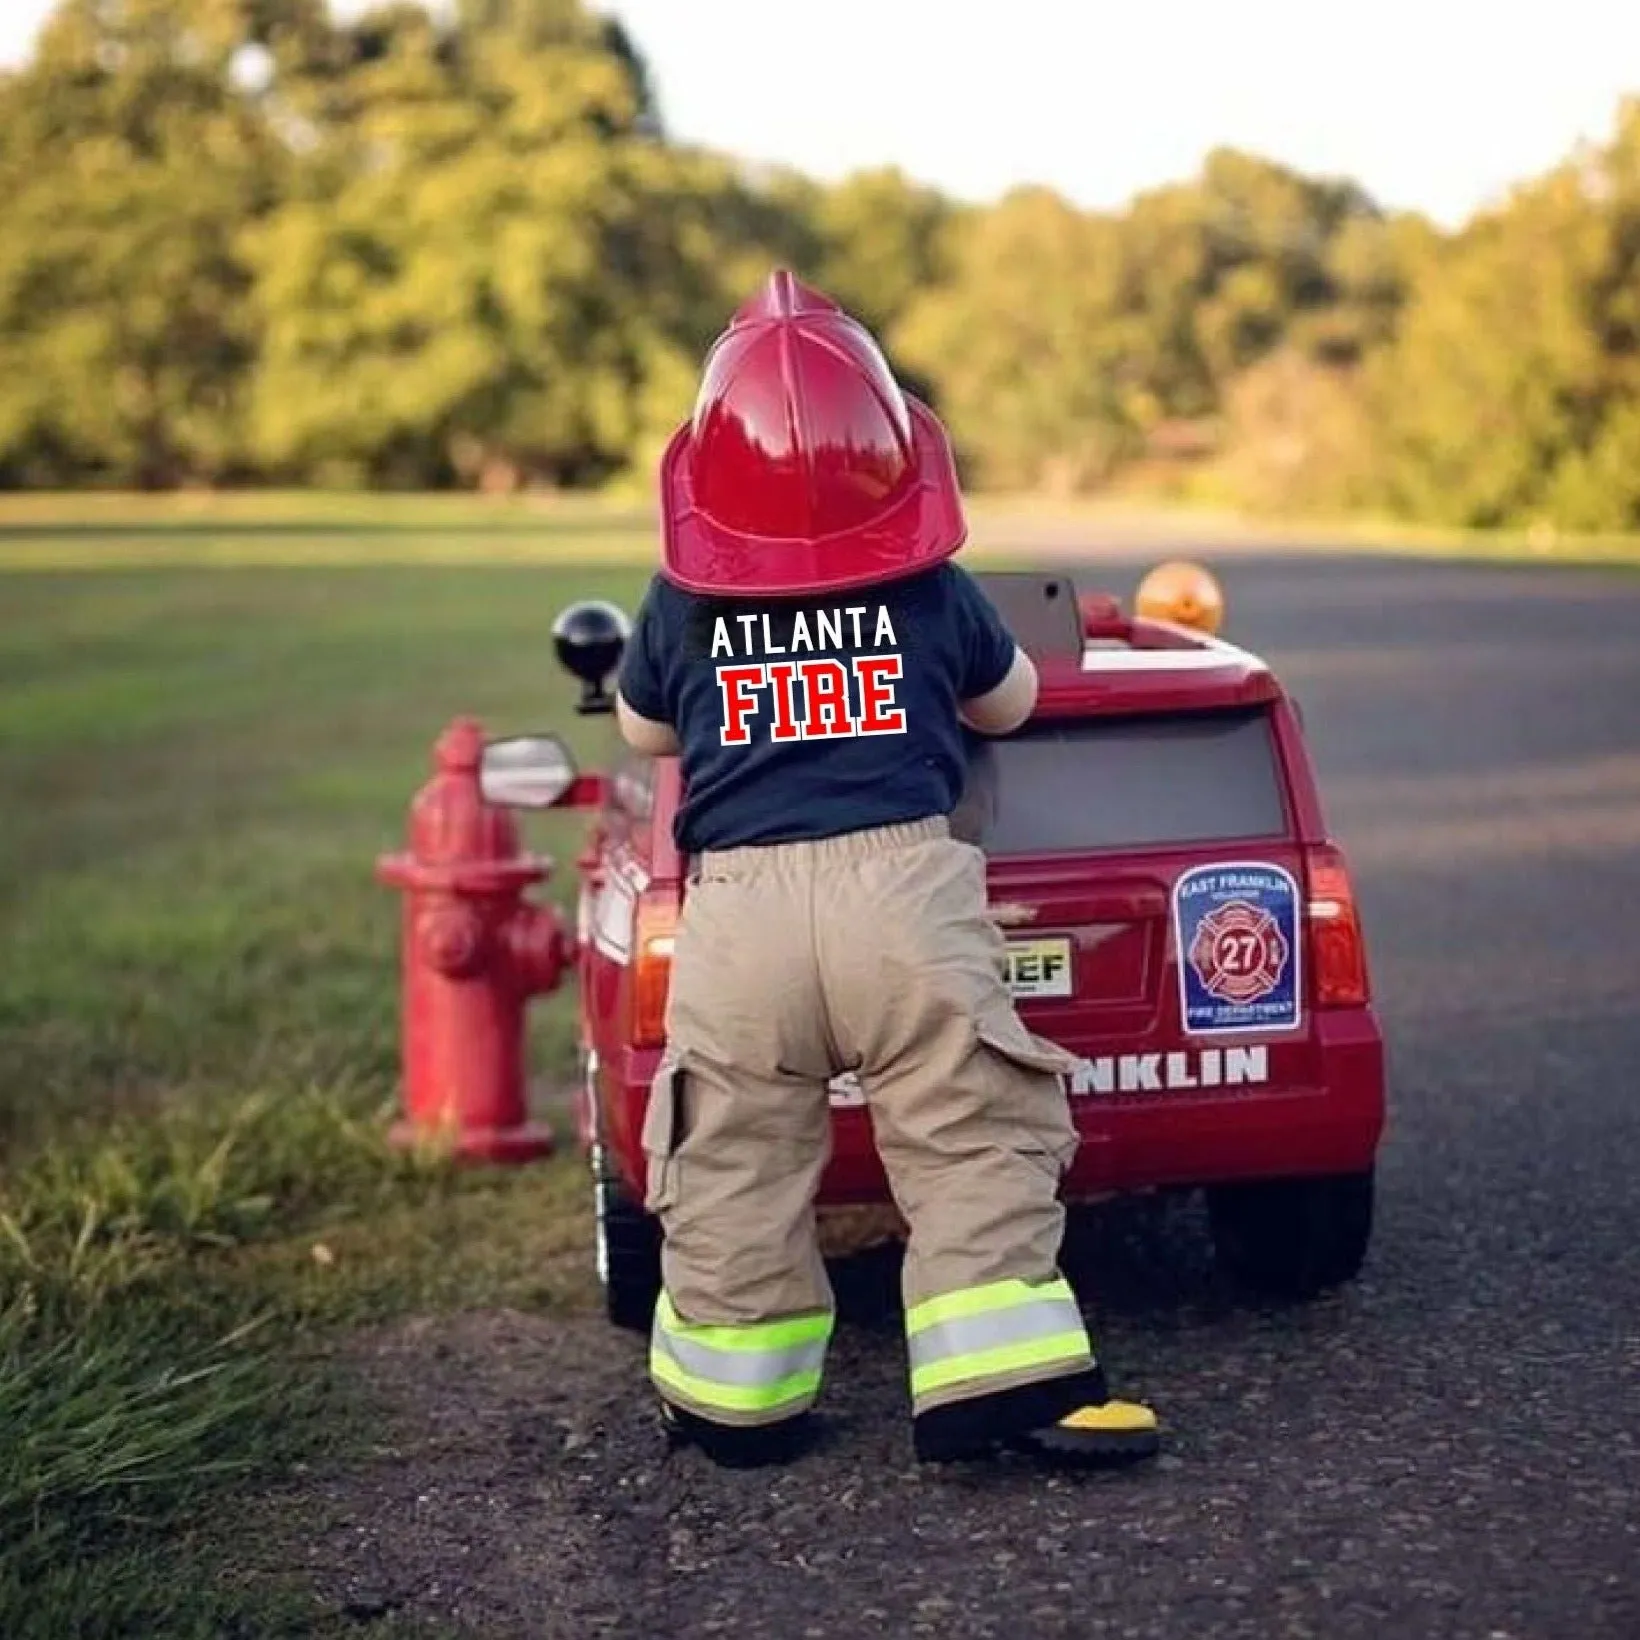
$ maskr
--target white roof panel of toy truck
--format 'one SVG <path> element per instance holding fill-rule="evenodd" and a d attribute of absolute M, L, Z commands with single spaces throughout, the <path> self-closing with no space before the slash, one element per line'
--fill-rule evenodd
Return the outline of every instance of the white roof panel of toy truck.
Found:
<path fill-rule="evenodd" d="M 1038 668 L 1042 686 L 1038 716 L 1054 716 L 1064 712 L 1161 710 L 1252 703 L 1276 699 L 1282 691 L 1273 674 L 1261 658 L 1188 622 L 1191 599 L 1218 598 L 1216 582 L 1192 566 L 1162 566 L 1186 578 L 1175 589 L 1162 582 L 1163 596 L 1173 590 L 1181 606 L 1178 620 L 1147 613 L 1125 614 L 1114 596 L 1098 592 L 1080 593 L 1068 573 L 978 571 L 975 577 Z"/>

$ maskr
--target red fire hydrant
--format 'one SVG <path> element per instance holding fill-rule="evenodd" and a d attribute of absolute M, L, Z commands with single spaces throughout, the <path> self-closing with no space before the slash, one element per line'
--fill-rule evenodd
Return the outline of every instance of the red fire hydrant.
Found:
<path fill-rule="evenodd" d="M 403 891 L 401 1026 L 405 1116 L 391 1131 L 395 1145 L 442 1139 L 464 1160 L 518 1163 L 548 1155 L 556 1142 L 550 1128 L 529 1119 L 525 1075 L 526 1006 L 531 997 L 554 990 L 573 963 L 573 940 L 554 909 L 524 900 L 524 889 L 549 877 L 550 862 L 523 851 L 512 814 L 484 802 L 478 776 L 485 734 L 477 720 L 459 717 L 446 729 L 434 748 L 435 775 L 414 798 L 409 812 L 408 851 L 382 857 L 375 868 L 378 881 Z"/>

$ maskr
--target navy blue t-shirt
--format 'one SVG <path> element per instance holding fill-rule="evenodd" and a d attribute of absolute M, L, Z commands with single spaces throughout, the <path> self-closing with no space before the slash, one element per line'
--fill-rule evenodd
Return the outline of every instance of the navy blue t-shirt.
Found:
<path fill-rule="evenodd" d="M 645 594 L 619 676 L 619 691 L 636 713 L 672 726 L 679 737 L 685 796 L 674 829 L 682 852 L 812 839 L 951 813 L 961 795 L 967 766 L 958 705 L 998 687 L 1010 669 L 1016 644 L 994 608 L 970 576 L 950 563 L 900 581 L 802 600 L 730 600 L 692 595 L 657 574 Z"/>

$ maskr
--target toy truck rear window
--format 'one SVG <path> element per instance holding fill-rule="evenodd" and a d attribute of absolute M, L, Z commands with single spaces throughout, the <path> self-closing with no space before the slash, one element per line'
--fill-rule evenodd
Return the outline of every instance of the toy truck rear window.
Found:
<path fill-rule="evenodd" d="M 1152 847 L 1286 836 L 1290 825 L 1270 721 L 1260 709 L 1036 723 L 1001 741 L 971 737 L 968 787 L 952 821 L 954 832 L 995 855 L 1032 855 L 1099 849 Z"/>

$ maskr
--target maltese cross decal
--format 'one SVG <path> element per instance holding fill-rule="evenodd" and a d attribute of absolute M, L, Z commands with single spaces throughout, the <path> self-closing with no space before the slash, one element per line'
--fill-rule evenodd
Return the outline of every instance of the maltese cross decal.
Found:
<path fill-rule="evenodd" d="M 1287 962 L 1290 948 L 1273 916 L 1247 901 L 1236 900 L 1217 907 L 1201 920 L 1187 957 L 1209 995 L 1234 1003 L 1249 1003 L 1268 994 L 1274 988 Z"/>

